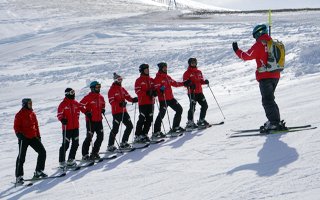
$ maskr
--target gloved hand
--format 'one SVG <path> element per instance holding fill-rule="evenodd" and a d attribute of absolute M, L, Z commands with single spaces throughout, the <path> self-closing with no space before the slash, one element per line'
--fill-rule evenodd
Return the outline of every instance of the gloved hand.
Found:
<path fill-rule="evenodd" d="M 235 52 L 239 49 L 238 46 L 237 42 L 233 42 L 232 45 L 234 52 Z"/>
<path fill-rule="evenodd" d="M 90 120 L 92 117 L 92 113 L 88 111 L 88 112 L 85 113 L 85 114 Z"/>
<path fill-rule="evenodd" d="M 67 119 L 63 118 L 62 120 L 61 118 L 61 122 L 63 125 L 67 125 L 68 121 Z"/>
<path fill-rule="evenodd" d="M 133 99 L 132 97 L 132 102 L 135 103 L 139 102 L 138 101 L 138 97 L 134 97 Z"/>
<path fill-rule="evenodd" d="M 127 102 L 125 101 L 123 101 L 119 103 L 119 106 L 122 107 L 126 107 Z"/>
<path fill-rule="evenodd" d="M 183 82 L 184 86 L 186 86 L 186 87 L 190 85 L 192 83 L 191 80 L 187 80 Z"/>
<path fill-rule="evenodd" d="M 22 134 L 24 133 L 16 133 L 16 135 L 18 139 L 23 141 L 24 140 L 26 139 L 24 135 Z"/>
<path fill-rule="evenodd" d="M 157 94 L 156 90 L 153 90 L 152 96 L 155 97 L 157 96 Z"/>
<path fill-rule="evenodd" d="M 41 136 L 37 136 L 36 139 L 41 142 Z"/>
<path fill-rule="evenodd" d="M 105 112 L 105 110 L 106 109 L 102 108 L 101 112 L 104 116 Z"/>
<path fill-rule="evenodd" d="M 209 84 L 209 80 L 206 79 L 205 82 L 205 84 Z"/>
<path fill-rule="evenodd" d="M 165 86 L 161 86 L 160 88 L 160 92 L 163 93 L 164 93 L 165 89 L 166 89 Z"/>
<path fill-rule="evenodd" d="M 190 84 L 189 88 L 190 86 L 190 89 L 194 90 L 196 87 L 196 85 L 194 84 Z"/>
<path fill-rule="evenodd" d="M 153 90 L 147 90 L 146 93 L 148 96 L 152 97 L 153 94 Z"/>

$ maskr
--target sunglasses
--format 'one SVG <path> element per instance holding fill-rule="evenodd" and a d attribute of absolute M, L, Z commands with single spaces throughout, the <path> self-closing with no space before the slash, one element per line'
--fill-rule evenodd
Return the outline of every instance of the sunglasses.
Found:
<path fill-rule="evenodd" d="M 74 95 L 76 93 L 74 92 L 76 91 L 72 90 L 68 92 L 65 92 L 65 95 Z"/>

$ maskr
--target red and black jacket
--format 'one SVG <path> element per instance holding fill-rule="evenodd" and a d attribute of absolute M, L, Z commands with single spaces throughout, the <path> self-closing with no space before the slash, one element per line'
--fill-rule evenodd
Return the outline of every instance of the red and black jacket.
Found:
<path fill-rule="evenodd" d="M 67 119 L 68 121 L 68 123 L 66 125 L 66 130 L 78 129 L 79 127 L 79 121 L 80 111 L 84 113 L 85 111 L 85 110 L 82 104 L 81 104 L 75 100 L 74 99 L 64 98 L 64 100 L 59 104 L 57 112 L 57 117 L 60 122 L 63 119 Z M 65 126 L 63 124 L 62 129 L 65 130 Z"/>
<path fill-rule="evenodd" d="M 156 75 L 155 80 L 154 78 L 155 88 L 157 91 L 159 101 L 162 101 L 167 100 L 165 101 L 171 100 L 174 98 L 171 86 L 178 87 L 179 87 L 183 86 L 183 82 L 177 82 L 170 77 L 170 76 L 163 72 L 159 71 Z M 161 92 L 160 89 L 163 85 L 165 88 L 164 93 Z"/>
<path fill-rule="evenodd" d="M 280 77 L 280 72 L 258 72 L 258 68 L 259 68 L 267 64 L 268 54 L 266 45 L 262 42 L 264 41 L 268 41 L 272 39 L 268 34 L 264 34 L 259 37 L 254 45 L 246 52 L 245 52 L 240 49 L 236 50 L 236 55 L 241 59 L 245 61 L 247 60 L 251 60 L 255 59 L 256 61 L 257 66 L 256 75 L 256 80 L 259 81 L 262 79 L 266 79 L 273 78 L 279 79 Z"/>
<path fill-rule="evenodd" d="M 202 73 L 197 67 L 193 67 L 189 66 L 187 70 L 183 75 L 183 81 L 185 81 L 189 80 L 193 83 L 190 83 L 195 85 L 195 89 L 188 89 L 188 94 L 193 93 L 198 94 L 203 92 L 202 89 L 202 85 L 205 84 L 205 81 L 203 77 Z"/>
<path fill-rule="evenodd" d="M 126 107 L 122 107 L 121 108 L 120 103 L 126 100 L 130 102 L 132 102 L 132 98 L 126 90 L 120 85 L 116 83 L 113 83 L 108 92 L 108 98 L 110 105 L 111 103 L 112 114 L 118 114 L 123 112 L 127 112 Z"/>
<path fill-rule="evenodd" d="M 87 112 L 91 112 L 92 116 L 91 121 L 95 122 L 99 122 L 102 121 L 102 109 L 105 109 L 105 101 L 103 96 L 98 93 L 92 92 L 91 92 L 83 98 L 80 102 L 84 106 L 85 110 L 85 114 Z M 89 120 L 87 116 L 86 118 L 87 122 Z"/>
<path fill-rule="evenodd" d="M 136 80 L 135 85 L 135 93 L 137 94 L 138 98 L 138 102 L 139 106 L 143 105 L 147 105 L 154 104 L 154 97 L 150 96 L 147 95 L 147 91 L 150 90 L 155 90 L 154 85 L 154 80 L 148 75 L 141 74 L 139 78 Z"/>
<path fill-rule="evenodd" d="M 14 125 L 14 130 L 16 134 L 18 133 L 22 133 L 24 137 L 30 139 L 38 137 L 40 137 L 40 133 L 37 119 L 35 113 L 31 110 L 26 108 L 22 108 L 15 116 Z"/>

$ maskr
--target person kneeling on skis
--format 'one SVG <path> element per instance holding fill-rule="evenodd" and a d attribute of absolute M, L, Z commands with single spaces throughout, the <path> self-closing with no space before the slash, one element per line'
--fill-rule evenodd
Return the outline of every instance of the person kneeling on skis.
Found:
<path fill-rule="evenodd" d="M 107 150 L 112 152 L 116 150 L 117 149 L 114 145 L 117 133 L 118 133 L 120 124 L 122 122 L 126 127 L 126 128 L 123 135 L 121 145 L 120 143 L 120 148 L 126 149 L 127 148 L 132 148 L 132 147 L 128 142 L 129 137 L 131 132 L 133 128 L 133 126 L 126 108 L 127 101 L 134 103 L 135 103 L 139 102 L 137 97 L 132 98 L 129 94 L 126 89 L 122 87 L 122 80 L 123 80 L 121 76 L 115 73 L 113 77 L 114 81 L 108 92 L 108 96 L 109 102 L 111 106 L 113 118 L 113 122 L 112 129 L 110 133 L 108 145 L 108 149 Z"/>
<path fill-rule="evenodd" d="M 38 154 L 37 163 L 33 178 L 42 178 L 48 176 L 43 171 L 45 167 L 46 155 L 46 150 L 41 142 L 41 138 L 37 119 L 36 115 L 33 111 L 32 106 L 32 100 L 29 98 L 24 98 L 22 101 L 22 107 L 20 111 L 15 115 L 14 126 L 14 130 L 16 135 L 18 139 L 19 147 L 19 154 L 16 161 L 16 169 L 15 173 L 16 179 L 16 184 L 23 184 L 24 180 L 23 178 L 24 172 L 23 167 L 25 160 L 27 149 L 30 145 Z"/>

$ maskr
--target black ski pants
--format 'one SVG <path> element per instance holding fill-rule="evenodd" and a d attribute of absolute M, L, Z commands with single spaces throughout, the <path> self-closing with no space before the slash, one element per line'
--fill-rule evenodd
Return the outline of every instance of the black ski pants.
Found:
<path fill-rule="evenodd" d="M 115 139 L 117 134 L 119 130 L 119 125 L 120 127 L 121 121 L 126 127 L 126 128 L 123 135 L 122 140 L 123 143 L 128 141 L 130 134 L 133 128 L 133 125 L 130 118 L 129 114 L 126 112 L 122 113 L 113 115 L 113 124 L 112 129 L 110 133 L 109 139 L 108 146 L 114 145 Z"/>
<path fill-rule="evenodd" d="M 206 112 L 208 108 L 208 103 L 207 105 L 206 99 L 203 93 L 192 93 L 188 95 L 190 101 L 190 105 L 188 113 L 188 120 L 193 120 L 194 118 L 194 114 L 196 107 L 196 106 L 197 101 L 200 105 L 201 106 L 199 119 L 205 119 L 206 115 Z"/>
<path fill-rule="evenodd" d="M 40 140 L 41 139 L 35 138 L 31 138 L 33 139 L 26 139 L 20 140 L 20 138 L 18 142 L 19 146 L 19 154 L 16 161 L 16 169 L 15 173 L 16 177 L 25 175 L 24 174 L 23 165 L 24 165 L 26 154 L 29 145 L 30 146 L 38 153 L 38 155 L 36 169 L 34 170 L 39 171 L 43 171 L 45 167 L 46 155 L 46 151 L 43 145 Z"/>
<path fill-rule="evenodd" d="M 153 108 L 154 110 L 153 104 L 149 104 L 151 105 L 143 105 L 139 106 L 139 117 L 137 122 L 135 136 L 144 135 L 148 135 L 148 133 L 150 129 L 151 125 L 153 121 Z"/>
<path fill-rule="evenodd" d="M 177 101 L 176 99 L 171 99 L 173 100 L 164 101 L 160 101 L 160 106 L 158 115 L 155 121 L 154 128 L 154 132 L 157 132 L 161 131 L 161 126 L 162 120 L 164 117 L 166 113 L 167 109 L 167 107 L 170 107 L 176 112 L 173 121 L 173 125 L 172 129 L 173 129 L 180 126 L 181 118 L 181 117 L 183 110 L 181 106 Z"/>
<path fill-rule="evenodd" d="M 259 86 L 262 98 L 262 104 L 264 108 L 267 119 L 273 124 L 278 124 L 280 121 L 280 112 L 278 106 L 275 101 L 275 97 L 274 95 L 279 79 L 263 79 L 259 81 Z"/>
<path fill-rule="evenodd" d="M 89 154 L 89 148 L 92 141 L 94 132 L 96 132 L 96 139 L 93 145 L 92 150 L 92 154 L 98 154 L 103 140 L 104 138 L 103 126 L 102 121 L 94 122 L 93 122 L 89 120 L 87 121 L 86 122 L 87 134 L 85 139 L 83 143 L 82 150 L 82 155 L 84 156 L 88 154 Z"/>
<path fill-rule="evenodd" d="M 62 132 L 62 146 L 60 147 L 59 154 L 59 162 L 64 162 L 65 160 L 66 151 L 68 150 L 70 143 L 70 141 L 72 141 L 71 148 L 69 154 L 68 159 L 75 159 L 75 157 L 79 144 L 79 129 L 73 129 L 71 130 L 67 130 Z M 65 139 L 63 139 L 64 135 L 65 133 Z"/>

